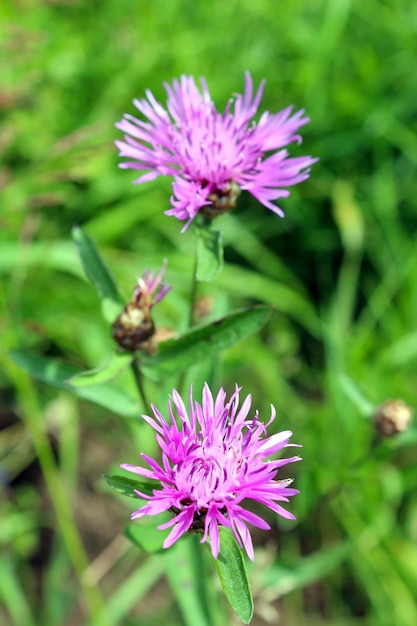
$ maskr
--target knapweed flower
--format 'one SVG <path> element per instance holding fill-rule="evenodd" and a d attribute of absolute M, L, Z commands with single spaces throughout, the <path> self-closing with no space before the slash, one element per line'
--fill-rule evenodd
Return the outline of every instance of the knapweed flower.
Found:
<path fill-rule="evenodd" d="M 190 391 L 188 412 L 180 394 L 174 389 L 168 405 L 169 419 L 165 418 L 156 407 L 151 405 L 155 418 L 142 416 L 156 431 L 156 439 L 162 451 L 162 464 L 142 453 L 150 469 L 127 464 L 120 466 L 124 469 L 159 483 L 151 497 L 137 490 L 136 494 L 149 502 L 131 515 L 132 519 L 138 519 L 148 515 L 155 515 L 169 510 L 175 515 L 168 523 L 160 524 L 159 529 L 173 528 L 163 544 L 164 549 L 170 547 L 187 531 L 197 531 L 203 534 L 201 544 L 209 538 L 213 557 L 217 558 L 220 548 L 219 525 L 230 527 L 240 546 L 244 547 L 250 559 L 254 558 L 253 545 L 247 524 L 268 530 L 270 526 L 264 519 L 244 507 L 244 503 L 251 500 L 262 504 L 287 519 L 294 519 L 293 515 L 281 506 L 278 502 L 288 502 L 289 497 L 300 492 L 290 487 L 291 479 L 277 480 L 276 476 L 280 467 L 299 460 L 298 456 L 276 460 L 269 458 L 289 445 L 290 430 L 266 437 L 267 426 L 275 420 L 275 408 L 271 405 L 272 415 L 267 425 L 260 421 L 257 410 L 250 418 L 251 396 L 247 396 L 239 409 L 239 386 L 228 401 L 222 388 L 215 399 L 205 383 L 201 404 L 193 400 L 192 387 Z"/>
<path fill-rule="evenodd" d="M 290 195 L 286 188 L 308 179 L 311 165 L 318 160 L 308 156 L 289 158 L 286 146 L 294 141 L 301 143 L 299 129 L 309 121 L 303 110 L 293 113 L 293 107 L 289 106 L 277 114 L 263 113 L 257 123 L 253 121 L 260 103 L 265 82 L 263 80 L 254 96 L 251 74 L 246 71 L 244 93 L 230 99 L 223 113 L 217 111 L 211 99 L 205 80 L 201 78 L 201 94 L 193 77 L 183 75 L 180 79 L 164 85 L 167 95 L 167 110 L 156 100 L 150 90 L 146 91 L 147 99 L 135 100 L 134 104 L 146 121 L 127 114 L 116 126 L 125 133 L 124 141 L 115 141 L 121 156 L 130 159 L 120 164 L 121 168 L 148 171 L 133 182 L 141 183 L 163 175 L 174 176 L 172 206 L 166 213 L 186 222 L 184 231 L 198 212 L 213 217 L 234 207 L 240 190 L 248 191 L 267 208 L 283 217 L 283 211 L 271 201 Z"/>
<path fill-rule="evenodd" d="M 119 346 L 127 350 L 133 351 L 142 348 L 146 348 L 148 340 L 155 334 L 155 327 L 151 315 L 151 309 L 167 295 L 172 288 L 161 282 L 167 265 L 165 260 L 161 269 L 156 275 L 151 270 L 145 270 L 142 275 L 138 280 L 138 283 L 133 292 L 132 298 L 112 325 L 112 335 Z"/>

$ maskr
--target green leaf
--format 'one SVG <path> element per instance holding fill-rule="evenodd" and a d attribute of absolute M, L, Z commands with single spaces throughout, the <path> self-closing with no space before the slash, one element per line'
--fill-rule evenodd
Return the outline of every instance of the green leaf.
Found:
<path fill-rule="evenodd" d="M 156 526 L 149 526 L 144 523 L 133 523 L 125 529 L 124 534 L 130 541 L 143 551 L 151 554 L 163 551 L 163 543 L 168 533 L 157 529 Z M 155 520 L 153 520 L 153 521 L 155 525 Z"/>
<path fill-rule="evenodd" d="M 133 355 L 128 353 L 117 352 L 112 354 L 109 362 L 102 369 L 95 369 L 87 371 L 83 371 L 70 378 L 67 382 L 71 385 L 78 388 L 92 386 L 106 383 L 110 380 L 116 377 L 129 366 L 133 359 Z"/>
<path fill-rule="evenodd" d="M 230 604 L 243 623 L 248 624 L 252 618 L 253 612 L 253 601 L 243 556 L 235 538 L 229 530 L 223 527 L 219 527 L 220 539 L 220 551 L 217 559 L 214 560 L 218 575 L 224 592 Z"/>
<path fill-rule="evenodd" d="M 199 225 L 195 224 L 195 231 L 197 239 L 196 252 L 197 263 L 196 274 L 196 280 L 201 281 L 210 282 L 216 277 L 223 267 L 223 249 L 222 236 L 221 232 L 214 230 L 209 226 Z"/>
<path fill-rule="evenodd" d="M 141 360 L 141 367 L 146 375 L 151 377 L 156 374 L 160 376 L 172 374 L 189 367 L 203 360 L 215 357 L 217 353 L 233 345 L 260 330 L 269 318 L 272 311 L 270 307 L 258 306 L 253 308 L 241 310 L 228 315 L 210 324 L 194 329 L 178 338 L 162 342 L 159 346 L 158 354 L 152 356 L 142 355 Z"/>
<path fill-rule="evenodd" d="M 73 239 L 77 246 L 82 264 L 87 277 L 96 290 L 102 302 L 102 312 L 105 319 L 111 324 L 118 315 L 125 304 L 119 293 L 117 286 L 111 274 L 100 255 L 96 246 L 87 234 L 82 231 L 80 227 L 73 227 L 72 232 Z"/>
<path fill-rule="evenodd" d="M 122 391 L 110 383 L 102 386 L 88 387 L 76 387 L 68 383 L 68 380 L 81 373 L 80 369 L 54 358 L 47 358 L 17 350 L 10 353 L 11 359 L 21 368 L 37 380 L 44 382 L 58 388 L 69 392 L 81 398 L 89 400 L 105 408 L 125 417 L 138 417 L 140 412 L 140 408 L 136 402 Z"/>
<path fill-rule="evenodd" d="M 138 480 L 118 475 L 105 475 L 104 477 L 109 486 L 120 494 L 137 499 L 141 498 L 134 491 L 138 490 L 142 492 L 146 495 L 152 496 L 157 483 L 145 480 Z"/>

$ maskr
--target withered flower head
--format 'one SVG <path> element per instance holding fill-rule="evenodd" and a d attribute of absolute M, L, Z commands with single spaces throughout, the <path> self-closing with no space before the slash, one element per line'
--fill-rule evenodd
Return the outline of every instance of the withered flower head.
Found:
<path fill-rule="evenodd" d="M 400 399 L 388 400 L 379 406 L 376 410 L 373 416 L 373 422 L 376 430 L 381 437 L 390 437 L 405 431 L 410 425 L 412 418 L 413 411 L 404 401 Z"/>

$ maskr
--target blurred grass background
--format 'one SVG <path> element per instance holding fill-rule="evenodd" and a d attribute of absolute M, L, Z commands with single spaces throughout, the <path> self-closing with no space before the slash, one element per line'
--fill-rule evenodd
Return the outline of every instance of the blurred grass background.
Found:
<path fill-rule="evenodd" d="M 291 469 L 301 493 L 291 504 L 298 521 L 290 524 L 271 516 L 274 532 L 256 534 L 257 558 L 250 572 L 257 610 L 252 624 L 412 626 L 417 623 L 417 514 L 416 429 L 375 445 L 370 421 L 362 416 L 360 393 L 374 404 L 398 397 L 415 406 L 417 383 L 417 249 L 415 243 L 417 182 L 416 91 L 417 4 L 403 0 L 282 0 L 132 1 L 4 1 L 0 8 L 1 213 L 0 218 L 1 325 L 0 484 L 0 622 L 9 625 L 180 625 L 188 622 L 171 579 L 171 591 L 159 555 L 143 555 L 120 536 L 128 519 L 130 503 L 113 497 L 101 475 L 122 462 L 137 463 L 139 450 L 153 450 L 149 431 L 95 406 L 31 380 L 8 359 L 9 349 L 24 348 L 89 369 L 105 362 L 112 348 L 109 331 L 101 317 L 97 297 L 85 280 L 69 233 L 74 224 L 82 225 L 95 240 L 127 295 L 145 267 L 158 268 L 165 257 L 169 259 L 167 281 L 175 289 L 156 311 L 157 323 L 181 330 L 186 326 L 193 248 L 192 232 L 180 235 L 180 222 L 163 215 L 171 191 L 168 179 L 133 187 L 134 173 L 118 170 L 114 124 L 148 88 L 164 102 L 163 83 L 185 72 L 206 78 L 216 106 L 223 108 L 231 94 L 242 90 L 244 70 L 250 70 L 256 83 L 267 78 L 262 108 L 275 112 L 290 104 L 306 109 L 311 118 L 298 153 L 321 157 L 310 178 L 281 203 L 287 218 L 280 219 L 244 195 L 236 212 L 218 219 L 226 241 L 226 266 L 219 278 L 206 288 L 214 316 L 255 301 L 274 305 L 274 317 L 262 333 L 226 352 L 221 381 L 229 390 L 237 380 L 267 418 L 271 401 L 278 409 L 278 428 L 290 428 L 303 447 L 303 462 Z M 153 388 L 152 396 L 162 409 L 173 379 Z M 134 393 L 128 373 L 120 379 L 120 387 Z"/>

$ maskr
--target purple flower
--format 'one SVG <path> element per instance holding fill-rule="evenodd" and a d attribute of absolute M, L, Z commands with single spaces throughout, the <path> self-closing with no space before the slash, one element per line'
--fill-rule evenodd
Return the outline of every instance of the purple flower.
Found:
<path fill-rule="evenodd" d="M 251 500 L 263 504 L 276 513 L 288 519 L 294 519 L 293 515 L 279 504 L 299 492 L 289 487 L 292 479 L 276 480 L 278 469 L 287 464 L 301 459 L 297 456 L 271 461 L 270 456 L 289 446 L 290 431 L 286 431 L 266 437 L 266 428 L 275 420 L 275 408 L 271 405 L 272 415 L 267 425 L 260 421 L 257 410 L 253 417 L 248 417 L 251 405 L 251 395 L 247 396 L 239 410 L 239 396 L 240 388 L 236 386 L 235 392 L 228 401 L 222 388 L 214 399 L 206 382 L 203 391 L 201 404 L 193 400 L 191 387 L 188 412 L 178 392 L 174 388 L 169 403 L 169 421 L 152 405 L 155 418 L 142 416 L 156 431 L 156 439 L 162 451 L 162 463 L 158 464 L 155 460 L 142 453 L 142 457 L 151 469 L 127 464 L 120 466 L 126 470 L 160 483 L 151 497 L 137 490 L 139 496 L 147 500 L 147 504 L 132 514 L 132 520 L 170 510 L 175 516 L 167 523 L 160 525 L 159 529 L 173 528 L 163 544 L 167 549 L 187 531 L 203 532 L 202 543 L 209 537 L 213 556 L 217 558 L 220 546 L 218 524 L 230 527 L 240 546 L 244 547 L 250 559 L 254 558 L 253 545 L 247 524 L 268 530 L 270 526 L 260 517 L 243 507 L 244 501 Z"/>
<path fill-rule="evenodd" d="M 172 288 L 161 282 L 166 269 L 167 261 L 165 260 L 159 272 L 155 275 L 153 271 L 149 270 L 145 270 L 142 275 L 138 280 L 138 283 L 133 292 L 133 298 L 138 308 L 143 308 L 145 307 L 150 310 L 153 306 L 163 299 Z M 154 296 L 152 295 L 156 292 Z"/>
<path fill-rule="evenodd" d="M 147 99 L 135 100 L 135 105 L 146 121 L 127 115 L 116 126 L 125 133 L 125 141 L 115 141 L 121 156 L 131 160 L 119 164 L 121 168 L 148 171 L 133 182 L 141 183 L 163 175 L 174 176 L 172 207 L 165 213 L 186 221 L 184 231 L 199 211 L 211 218 L 234 207 L 240 190 L 248 191 L 267 208 L 283 217 L 283 211 L 271 201 L 290 195 L 286 188 L 308 179 L 311 165 L 318 160 L 308 156 L 289 158 L 285 146 L 295 141 L 302 142 L 298 130 L 309 121 L 302 110 L 292 114 L 293 107 L 289 106 L 277 114 L 263 113 L 257 123 L 253 121 L 261 99 L 265 81 L 262 81 L 255 96 L 251 75 L 246 71 L 244 93 L 230 99 L 223 113 L 219 113 L 212 102 L 205 80 L 201 79 L 201 94 L 193 77 L 184 75 L 178 80 L 174 79 L 172 85 L 164 84 L 168 97 L 166 111 L 150 91 L 146 91 Z"/>

